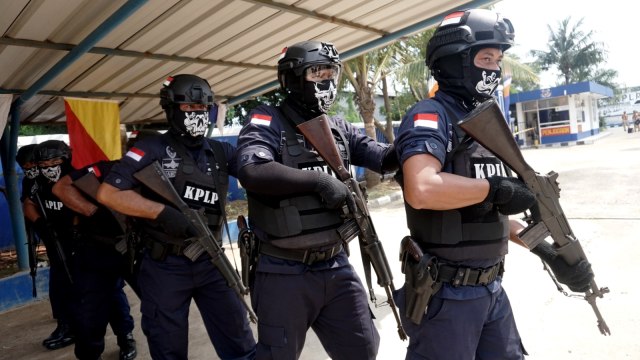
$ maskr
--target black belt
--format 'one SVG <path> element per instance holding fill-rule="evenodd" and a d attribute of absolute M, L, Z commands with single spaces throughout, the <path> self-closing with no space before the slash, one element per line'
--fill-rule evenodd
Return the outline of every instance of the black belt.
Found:
<path fill-rule="evenodd" d="M 504 269 L 502 261 L 497 264 L 488 268 L 480 268 L 458 267 L 442 264 L 438 265 L 438 274 L 437 281 L 449 283 L 455 287 L 462 286 L 487 285 L 492 282 L 503 273 Z"/>
<path fill-rule="evenodd" d="M 144 238 L 142 241 L 145 247 L 151 251 L 152 253 L 156 251 L 160 251 L 168 255 L 175 255 L 177 256 L 182 255 L 184 250 L 188 244 L 187 243 L 181 244 L 168 243 L 154 240 L 149 238 Z M 158 250 L 157 247 L 162 247 L 162 250 Z"/>
<path fill-rule="evenodd" d="M 338 244 L 328 249 L 308 249 L 304 250 L 292 249 L 285 249 L 274 246 L 267 242 L 261 242 L 259 249 L 260 253 L 282 259 L 300 262 L 309 265 L 321 261 L 329 260 L 338 254 L 342 249 L 342 244 Z"/>

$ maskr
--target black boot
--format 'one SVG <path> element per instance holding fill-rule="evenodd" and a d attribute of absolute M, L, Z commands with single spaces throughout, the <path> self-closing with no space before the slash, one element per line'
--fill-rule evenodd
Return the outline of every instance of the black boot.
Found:
<path fill-rule="evenodd" d="M 60 322 L 59 320 L 57 327 L 51 334 L 51 335 L 42 342 L 43 346 L 50 350 L 54 350 L 62 348 L 72 344 L 75 342 L 75 337 L 68 323 Z"/>
<path fill-rule="evenodd" d="M 136 358 L 137 354 L 136 346 L 136 342 L 134 338 L 132 333 L 129 333 L 123 336 L 118 336 L 117 343 L 120 348 L 119 357 L 120 360 L 131 360 Z"/>

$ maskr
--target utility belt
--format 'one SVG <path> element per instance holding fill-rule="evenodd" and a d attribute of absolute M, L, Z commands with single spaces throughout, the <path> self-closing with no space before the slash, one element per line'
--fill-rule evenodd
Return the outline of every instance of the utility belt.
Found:
<path fill-rule="evenodd" d="M 437 275 L 436 281 L 444 283 L 450 283 L 453 287 L 464 286 L 471 286 L 486 285 L 494 281 L 497 277 L 502 275 L 504 271 L 504 262 L 502 261 L 497 264 L 488 268 L 475 268 L 451 266 L 450 265 L 442 264 L 437 265 L 436 269 Z"/>
<path fill-rule="evenodd" d="M 405 289 L 406 295 L 405 316 L 417 325 L 419 325 L 424 315 L 432 297 L 441 287 L 443 283 L 448 283 L 454 287 L 465 286 L 483 286 L 492 282 L 504 273 L 504 261 L 487 268 L 476 268 L 461 266 L 456 266 L 440 262 L 438 258 L 429 254 L 424 254 L 421 248 L 411 237 L 407 236 L 401 242 L 400 260 L 402 264 L 402 270 L 405 275 Z"/>
<path fill-rule="evenodd" d="M 150 257 L 154 260 L 162 262 L 170 255 L 179 256 L 184 256 L 188 258 L 192 261 L 194 261 L 200 257 L 206 251 L 199 242 L 195 241 L 186 240 L 180 243 L 170 243 L 158 241 L 146 236 L 142 238 L 142 243 L 148 251 Z"/>
<path fill-rule="evenodd" d="M 343 247 L 340 243 L 328 248 L 310 249 L 303 250 L 293 249 L 286 249 L 277 247 L 267 242 L 260 242 L 259 253 L 286 260 L 301 262 L 307 265 L 311 265 L 317 262 L 329 260 L 337 255 L 342 251 Z"/>

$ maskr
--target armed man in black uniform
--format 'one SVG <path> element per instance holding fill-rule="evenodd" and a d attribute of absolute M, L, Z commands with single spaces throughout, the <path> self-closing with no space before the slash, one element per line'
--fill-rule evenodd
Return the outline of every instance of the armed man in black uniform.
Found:
<path fill-rule="evenodd" d="M 74 171 L 64 176 L 54 185 L 52 190 L 65 206 L 77 214 L 74 242 L 73 266 L 74 290 L 76 317 L 73 324 L 76 335 L 75 354 L 79 360 L 98 360 L 104 350 L 104 337 L 109 323 L 117 339 L 120 360 L 130 360 L 135 358 L 137 354 L 135 341 L 133 335 L 134 322 L 127 297 L 123 289 L 125 279 L 135 289 L 135 283 L 132 279 L 128 258 L 124 254 L 127 250 L 125 237 L 127 230 L 126 219 L 114 213 L 94 200 L 98 186 L 115 162 L 103 161 Z"/>
<path fill-rule="evenodd" d="M 457 122 L 482 102 L 491 98 L 500 81 L 503 52 L 513 45 L 514 31 L 511 21 L 490 10 L 473 9 L 453 12 L 445 17 L 427 45 L 426 63 L 440 87 L 433 98 L 420 101 L 409 110 L 403 119 L 395 143 L 402 166 L 402 175 L 399 181 L 403 188 L 408 225 L 412 240 L 408 237 L 410 253 L 423 255 L 417 264 L 405 253 L 406 286 L 399 290 L 397 302 L 403 313 L 414 315 L 402 318 L 410 340 L 405 359 L 440 359 L 455 360 L 482 359 L 523 359 L 525 354 L 508 298 L 501 285 L 504 258 L 507 253 L 509 239 L 523 245 L 516 235 L 523 227 L 509 221 L 508 216 L 524 212 L 534 205 L 535 197 L 522 181 L 511 176 L 498 158 L 468 136 L 457 126 Z M 559 281 L 566 283 L 572 290 L 588 288 L 593 275 L 586 260 L 570 268 L 560 257 L 550 265 Z M 540 256 L 541 245 L 531 250 Z"/>
<path fill-rule="evenodd" d="M 52 193 L 52 188 L 57 181 L 72 170 L 71 163 L 71 152 L 69 148 L 64 142 L 56 140 L 48 140 L 36 146 L 34 150 L 34 158 L 42 175 L 37 177 L 37 189 L 29 190 L 29 197 L 24 199 L 23 206 L 25 217 L 30 221 L 46 248 L 50 266 L 49 293 L 53 316 L 57 321 L 58 325 L 49 337 L 42 342 L 47 349 L 54 350 L 73 344 L 76 339 L 71 325 L 74 318 L 73 296 L 73 289 L 71 275 L 71 260 L 73 236 L 72 227 L 74 214 Z"/>
<path fill-rule="evenodd" d="M 249 220 L 259 242 L 260 254 L 252 290 L 252 304 L 259 318 L 258 359 L 295 359 L 300 356 L 309 326 L 314 330 L 330 357 L 334 359 L 375 359 L 379 344 L 379 335 L 374 326 L 365 291 L 347 256 L 344 246 L 349 241 L 344 230 L 347 225 L 343 205 L 354 200 L 346 185 L 328 172 L 326 162 L 313 150 L 295 126 L 327 112 L 335 100 L 341 64 L 336 48 L 330 43 L 307 41 L 285 48 L 278 63 L 278 77 L 281 87 L 288 94 L 280 107 L 260 105 L 248 115 L 249 121 L 240 132 L 238 143 L 239 178 L 248 195 Z M 364 135 L 343 119 L 334 116 L 329 123 L 335 138 L 328 141 L 337 145 L 346 170 L 353 164 L 380 172 L 397 168 L 397 159 L 390 146 L 378 143 Z"/>
<path fill-rule="evenodd" d="M 191 300 L 195 300 L 214 348 L 221 359 L 253 359 L 255 355 L 255 341 L 248 323 L 247 312 L 220 272 L 211 262 L 212 258 L 206 252 L 192 260 L 185 254 L 194 246 L 193 237 L 197 232 L 186 216 L 149 188 L 142 185 L 133 175 L 155 162 L 159 163 L 165 176 L 170 180 L 180 196 L 191 208 L 199 210 L 216 239 L 220 239 L 228 186 L 228 174 L 236 175 L 235 148 L 230 144 L 204 138 L 209 122 L 209 112 L 213 103 L 213 93 L 207 81 L 194 75 L 183 74 L 168 77 L 160 93 L 162 107 L 165 111 L 170 128 L 166 134 L 141 140 L 113 167 L 98 190 L 98 200 L 112 209 L 137 218 L 145 247 L 138 278 L 142 315 L 141 326 L 147 338 L 152 359 L 188 359 L 188 317 Z"/>
<path fill-rule="evenodd" d="M 22 183 L 22 188 L 21 201 L 24 201 L 33 192 L 37 189 L 37 185 L 36 178 L 40 172 L 37 165 L 34 152 L 37 144 L 29 144 L 19 148 L 16 157 L 16 161 L 22 169 L 24 173 L 24 177 Z"/>

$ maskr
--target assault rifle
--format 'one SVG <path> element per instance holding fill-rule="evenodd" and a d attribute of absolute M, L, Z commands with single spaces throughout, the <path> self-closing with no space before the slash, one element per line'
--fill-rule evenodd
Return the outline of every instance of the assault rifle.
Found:
<path fill-rule="evenodd" d="M 136 179 L 180 210 L 189 221 L 197 230 L 196 243 L 210 255 L 211 261 L 220 272 L 227 282 L 228 286 L 234 289 L 235 292 L 246 309 L 252 322 L 257 324 L 257 317 L 245 300 L 243 296 L 248 294 L 248 289 L 244 286 L 240 277 L 234 269 L 206 223 L 204 222 L 203 217 L 197 210 L 192 209 L 185 203 L 177 192 L 157 161 L 154 162 L 133 175 Z M 196 261 L 197 255 L 203 253 L 196 250 L 190 253 L 185 250 L 185 256 L 189 257 L 192 261 Z"/>
<path fill-rule="evenodd" d="M 337 176 L 347 186 L 354 197 L 356 205 L 354 209 L 350 209 L 359 229 L 359 240 L 366 278 L 371 300 L 375 305 L 377 300 L 371 285 L 370 266 L 373 266 L 378 279 L 378 284 L 385 289 L 387 296 L 387 301 L 390 306 L 397 323 L 398 333 L 402 340 L 407 339 L 397 308 L 392 296 L 392 291 L 395 291 L 391 270 L 382 245 L 378 238 L 370 216 L 365 197 L 359 184 L 345 167 L 334 141 L 334 137 L 329 126 L 329 119 L 325 114 L 296 126 Z"/>
<path fill-rule="evenodd" d="M 559 195 L 560 189 L 557 182 L 558 174 L 552 171 L 545 175 L 541 175 L 534 171 L 526 162 L 508 127 L 505 119 L 497 104 L 493 99 L 481 104 L 464 118 L 458 122 L 458 126 L 479 143 L 498 157 L 501 161 L 518 174 L 520 178 L 535 195 L 537 202 L 531 210 L 531 215 L 526 218 L 528 225 L 518 236 L 531 250 L 550 236 L 554 243 L 555 250 L 570 266 L 582 260 L 588 260 L 578 240 L 571 229 L 559 202 Z M 610 331 L 603 318 L 596 304 L 596 299 L 609 292 L 608 288 L 598 288 L 594 278 L 590 285 L 590 289 L 585 292 L 584 298 L 591 306 L 598 320 L 598 328 L 603 335 L 609 335 Z"/>
<path fill-rule="evenodd" d="M 248 227 L 246 219 L 242 214 L 237 217 L 237 224 L 239 232 L 238 235 L 238 246 L 240 250 L 242 271 L 241 276 L 243 284 L 247 287 L 252 283 L 252 279 L 255 272 L 255 267 L 257 262 L 258 252 L 257 243 L 253 231 Z"/>
<path fill-rule="evenodd" d="M 70 283 L 73 284 L 73 278 L 69 268 L 64 250 L 60 242 L 57 232 L 49 226 L 48 216 L 47 218 L 46 210 L 38 193 L 35 193 L 34 195 L 42 217 L 43 217 L 47 225 L 46 228 L 47 234 L 38 234 L 43 237 L 43 241 L 46 238 L 52 242 L 48 245 L 45 243 L 46 246 L 53 246 L 53 247 L 68 278 Z"/>
<path fill-rule="evenodd" d="M 32 280 L 32 294 L 33 298 L 37 298 L 37 288 L 36 284 L 37 268 L 37 239 L 35 235 L 35 230 L 31 226 L 27 226 L 26 233 L 27 231 L 27 240 L 28 260 L 30 269 L 29 273 Z"/>

